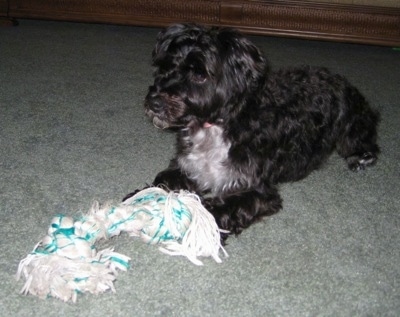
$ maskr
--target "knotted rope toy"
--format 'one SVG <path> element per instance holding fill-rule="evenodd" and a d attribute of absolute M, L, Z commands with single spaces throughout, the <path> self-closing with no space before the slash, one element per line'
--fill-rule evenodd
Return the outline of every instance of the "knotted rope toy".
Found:
<path fill-rule="evenodd" d="M 220 250 L 225 256 L 229 256 L 222 246 L 220 240 L 220 233 L 225 232 L 219 229 L 213 217 L 202 205 L 198 196 L 187 191 L 169 192 L 157 187 L 152 187 L 143 190 L 116 206 L 107 206 L 101 207 L 96 202 L 89 213 L 76 220 L 71 217 L 60 215 L 53 218 L 47 234 L 34 248 L 32 252 L 20 262 L 17 274 L 17 280 L 23 275 L 26 281 L 20 293 L 36 295 L 41 298 L 55 297 L 65 301 L 76 301 L 79 293 L 88 292 L 97 294 L 110 290 L 115 293 L 114 282 L 119 270 L 126 271 L 129 267 L 130 258 L 109 248 L 96 252 L 95 243 L 102 239 L 107 239 L 126 231 L 130 236 L 139 237 L 148 244 L 161 244 L 160 250 L 170 255 L 179 255 L 186 256 L 193 264 L 202 265 L 198 257 L 212 257 L 217 263 L 221 263 Z"/>

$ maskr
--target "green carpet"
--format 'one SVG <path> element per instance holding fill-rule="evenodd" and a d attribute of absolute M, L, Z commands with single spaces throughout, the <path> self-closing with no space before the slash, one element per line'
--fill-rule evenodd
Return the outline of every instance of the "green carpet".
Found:
<path fill-rule="evenodd" d="M 119 202 L 124 195 L 151 182 L 157 172 L 166 167 L 174 152 L 174 135 L 154 128 L 144 115 L 143 100 L 151 80 L 150 58 L 158 29 L 21 20 L 20 26 L 0 29 L 0 233 L 2 238 L 0 250 L 0 316 L 335 316 L 400 316 L 400 218 L 399 214 L 400 152 L 399 130 L 400 122 L 400 52 L 390 48 L 264 37 L 252 37 L 269 58 L 273 66 L 308 64 L 326 66 L 347 76 L 383 115 L 378 136 L 382 152 L 378 165 L 364 172 L 352 174 L 337 154 L 333 155 L 324 167 L 303 181 L 280 187 L 285 204 L 281 212 L 250 228 L 237 238 L 231 237 L 226 249 L 230 255 L 221 265 L 207 258 L 203 267 L 196 267 L 184 258 L 164 256 L 156 248 L 124 235 L 105 243 L 132 258 L 132 269 L 120 274 L 115 285 L 117 292 L 97 296 L 88 294 L 80 295 L 76 304 L 66 303 L 50 298 L 45 300 L 18 294 L 24 282 L 14 280 L 18 264 L 45 234 L 53 215 L 61 213 L 75 215 L 88 210 L 94 200 Z"/>

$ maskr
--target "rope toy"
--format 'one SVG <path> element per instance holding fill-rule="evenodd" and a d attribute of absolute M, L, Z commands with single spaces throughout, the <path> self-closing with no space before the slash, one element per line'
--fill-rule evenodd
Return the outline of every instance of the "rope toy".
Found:
<path fill-rule="evenodd" d="M 102 239 L 107 239 L 125 232 L 134 237 L 139 237 L 145 242 L 151 244 L 161 244 L 159 249 L 166 254 L 185 256 L 193 263 L 197 265 L 203 265 L 198 257 L 211 257 L 218 263 L 222 262 L 219 254 L 221 250 L 225 256 L 229 256 L 220 243 L 220 232 L 226 232 L 219 229 L 213 217 L 202 205 L 198 196 L 187 191 L 169 192 L 157 187 L 153 187 L 142 190 L 117 206 L 107 206 L 101 207 L 96 202 L 89 213 L 77 220 L 63 215 L 59 215 L 53 218 L 47 234 L 34 248 L 32 252 L 20 262 L 17 274 L 17 281 L 23 275 L 26 281 L 21 291 L 23 295 L 32 294 L 41 298 L 56 297 L 66 302 L 71 301 L 76 302 L 78 294 L 86 292 L 97 294 L 110 290 L 115 293 L 114 283 L 119 270 L 126 271 L 129 267 L 130 258 L 109 248 L 97 252 L 95 243 Z"/>

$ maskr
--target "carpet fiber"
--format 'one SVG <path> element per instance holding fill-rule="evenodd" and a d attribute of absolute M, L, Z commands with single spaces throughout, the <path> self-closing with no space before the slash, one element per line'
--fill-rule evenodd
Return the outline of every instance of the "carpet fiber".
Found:
<path fill-rule="evenodd" d="M 20 26 L 0 29 L 0 214 L 2 242 L 0 248 L 0 316 L 335 316 L 398 316 L 400 312 L 400 218 L 399 214 L 400 152 L 399 130 L 400 118 L 400 52 L 391 48 L 262 37 L 252 37 L 269 58 L 274 68 L 286 65 L 308 64 L 325 66 L 348 77 L 381 113 L 382 119 L 379 131 L 379 141 L 382 151 L 378 165 L 364 172 L 352 173 L 335 153 L 323 168 L 302 181 L 280 186 L 284 204 L 281 212 L 250 228 L 237 238 L 231 237 L 226 248 L 230 255 L 221 265 L 207 258 L 203 267 L 195 266 L 185 259 L 161 254 L 155 246 L 150 246 L 124 235 L 103 243 L 132 258 L 132 269 L 120 274 L 116 283 L 117 294 L 80 295 L 76 304 L 66 303 L 50 298 L 45 300 L 18 294 L 24 282 L 14 280 L 18 264 L 45 234 L 54 214 L 78 215 L 87 211 L 94 200 L 119 202 L 124 195 L 151 182 L 157 172 L 166 167 L 174 152 L 174 135 L 154 128 L 144 115 L 143 100 L 151 80 L 151 52 L 159 29 L 103 25 L 33 21 L 21 21 Z"/>

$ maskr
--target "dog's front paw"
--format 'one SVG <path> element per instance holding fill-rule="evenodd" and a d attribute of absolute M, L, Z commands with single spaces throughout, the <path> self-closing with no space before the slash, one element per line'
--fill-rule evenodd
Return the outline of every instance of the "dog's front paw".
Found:
<path fill-rule="evenodd" d="M 153 183 L 154 186 L 160 186 L 164 187 L 169 190 L 179 190 L 181 189 L 193 191 L 195 190 L 194 185 L 187 177 L 187 176 L 182 173 L 180 169 L 167 169 L 159 173 L 158 173 Z"/>
<path fill-rule="evenodd" d="M 123 202 L 132 197 L 141 191 L 149 187 L 149 186 L 144 187 L 146 188 L 141 189 L 137 189 L 134 191 L 126 195 L 122 200 Z"/>
<path fill-rule="evenodd" d="M 239 234 L 241 232 L 236 232 L 234 225 L 230 216 L 228 212 L 226 212 L 226 207 L 220 199 L 214 198 L 203 198 L 202 203 L 207 210 L 213 215 L 219 228 L 223 230 L 220 234 L 222 244 L 225 244 L 226 239 L 228 238 L 230 234 L 234 233 Z"/>

